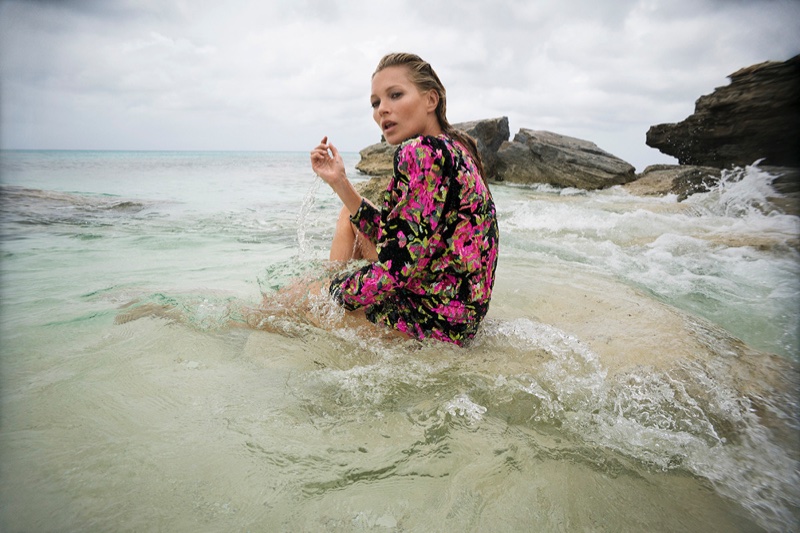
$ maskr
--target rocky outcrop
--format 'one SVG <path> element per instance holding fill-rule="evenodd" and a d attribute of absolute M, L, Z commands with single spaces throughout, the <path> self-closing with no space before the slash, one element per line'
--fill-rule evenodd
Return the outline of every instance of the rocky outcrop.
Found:
<path fill-rule="evenodd" d="M 393 156 L 396 146 L 390 145 L 384 141 L 369 146 L 359 151 L 361 159 L 356 165 L 356 170 L 373 177 L 391 176 L 393 172 Z"/>
<path fill-rule="evenodd" d="M 679 201 L 683 201 L 691 195 L 711 191 L 717 187 L 724 171 L 720 168 L 685 165 L 661 165 L 650 165 L 639 175 L 638 179 L 622 187 L 632 194 L 642 196 L 663 196 L 674 193 Z M 800 215 L 800 169 L 783 167 L 758 166 L 773 177 L 771 188 L 776 192 L 766 195 L 767 202 L 761 208 L 766 212 L 777 210 L 782 213 L 793 215 Z M 733 170 L 733 175 L 735 180 L 737 170 Z"/>
<path fill-rule="evenodd" d="M 632 194 L 643 196 L 663 196 L 669 194 L 676 194 L 680 202 L 692 194 L 700 192 L 707 192 L 718 183 L 721 173 L 720 169 L 713 167 L 707 167 L 683 165 L 648 165 L 635 181 L 624 185 L 625 189 Z"/>
<path fill-rule="evenodd" d="M 662 124 L 653 126 L 647 131 L 646 144 L 676 158 L 681 164 L 711 166 L 721 168 L 749 165 L 763 158 L 763 164 L 790 167 L 800 167 L 800 77 L 800 55 L 783 62 L 770 61 L 744 68 L 730 75 L 731 84 L 716 89 L 712 94 L 702 96 L 696 101 L 695 112 L 683 121 L 675 124 Z"/>
<path fill-rule="evenodd" d="M 497 153 L 502 144 L 509 139 L 510 134 L 508 118 L 505 117 L 491 119 L 481 120 L 456 124 L 452 127 L 464 131 L 476 140 L 484 168 L 484 172 L 487 178 L 493 180 L 498 179 L 497 168 L 498 163 L 497 158 Z"/>
<path fill-rule="evenodd" d="M 784 213 L 793 215 L 800 216 L 800 168 L 774 167 L 760 165 L 759 168 L 769 173 L 775 177 L 771 185 L 777 194 L 769 199 L 771 203 Z"/>
<path fill-rule="evenodd" d="M 571 187 L 590 190 L 597 189 L 630 182 L 636 179 L 635 169 L 632 165 L 601 149 L 592 142 L 545 131 L 522 129 L 515 136 L 513 141 L 503 143 L 498 152 L 498 175 L 502 180 L 521 184 L 544 183 L 560 187 Z"/>
<path fill-rule="evenodd" d="M 544 183 L 556 186 L 596 189 L 629 182 L 636 179 L 634 166 L 602 150 L 591 142 L 550 132 L 521 129 L 509 143 L 508 117 L 498 118 L 455 124 L 455 128 L 464 131 L 476 139 L 486 175 L 490 179 L 524 184 Z M 360 150 L 361 159 L 355 167 L 361 172 L 374 177 L 389 176 L 392 172 L 392 160 L 395 148 L 384 141 Z"/>
<path fill-rule="evenodd" d="M 361 196 L 373 203 L 373 205 L 380 206 L 383 199 L 383 194 L 388 187 L 391 176 L 374 176 L 369 180 L 357 183 L 355 187 Z"/>

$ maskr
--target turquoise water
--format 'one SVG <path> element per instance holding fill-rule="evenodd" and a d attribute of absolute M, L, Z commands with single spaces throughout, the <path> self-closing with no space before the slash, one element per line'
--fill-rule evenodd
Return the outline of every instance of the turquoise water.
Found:
<path fill-rule="evenodd" d="M 268 294 L 299 276 L 320 277 L 339 202 L 310 172 L 307 153 L 160 152 L 2 152 L 2 315 L 2 516 L 3 530 L 364 530 L 368 531 L 679 530 L 789 530 L 798 523 L 796 362 L 798 355 L 798 218 L 767 209 L 771 177 L 756 167 L 734 171 L 715 191 L 688 199 L 633 197 L 620 188 L 596 192 L 494 185 L 502 236 L 496 293 L 482 333 L 468 349 L 389 340 L 362 329 L 316 326 L 337 313 L 321 294 L 313 294 L 262 332 L 243 327 L 242 315 Z M 155 306 L 171 312 L 131 320 L 126 313 Z M 353 180 L 365 181 L 354 169 L 358 154 L 344 154 Z"/>

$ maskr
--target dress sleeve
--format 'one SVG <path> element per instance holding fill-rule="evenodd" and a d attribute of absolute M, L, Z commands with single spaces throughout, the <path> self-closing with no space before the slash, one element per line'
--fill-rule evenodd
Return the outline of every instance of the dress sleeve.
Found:
<path fill-rule="evenodd" d="M 366 266 L 344 278 L 335 280 L 331 285 L 331 292 L 341 304 L 350 309 L 379 303 L 398 289 L 415 290 L 408 285 L 416 273 L 426 268 L 431 259 L 429 252 L 432 238 L 436 235 L 443 211 L 447 189 L 447 174 L 449 155 L 426 136 L 406 141 L 395 154 L 395 175 L 390 191 L 389 209 L 383 213 L 377 243 L 378 261 Z"/>
<path fill-rule="evenodd" d="M 357 227 L 359 231 L 366 235 L 372 243 L 377 243 L 378 239 L 380 223 L 380 211 L 373 205 L 365 199 L 362 199 L 360 206 L 356 213 L 350 217 L 351 222 Z"/>

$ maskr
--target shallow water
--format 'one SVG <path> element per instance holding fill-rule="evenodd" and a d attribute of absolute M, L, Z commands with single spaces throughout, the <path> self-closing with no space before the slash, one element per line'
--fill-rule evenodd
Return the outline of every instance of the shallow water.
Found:
<path fill-rule="evenodd" d="M 763 210 L 763 192 L 771 178 L 756 168 L 745 169 L 716 191 L 684 201 L 630 197 L 619 189 L 593 193 L 493 186 L 500 214 L 502 247 L 495 298 L 480 336 L 468 349 L 387 339 L 362 328 L 319 329 L 298 316 L 273 320 L 271 333 L 241 327 L 242 310 L 297 276 L 320 273 L 338 204 L 307 169 L 306 154 L 2 153 L 2 402 L 0 525 L 6 531 L 54 530 L 505 531 L 641 530 L 776 531 L 796 528 L 798 520 L 797 413 L 798 293 L 797 218 Z M 124 321 L 120 317 L 144 304 L 178 312 Z M 337 313 L 322 296 L 311 295 L 314 312 L 323 323 Z M 351 176 L 357 155 L 347 155 Z"/>

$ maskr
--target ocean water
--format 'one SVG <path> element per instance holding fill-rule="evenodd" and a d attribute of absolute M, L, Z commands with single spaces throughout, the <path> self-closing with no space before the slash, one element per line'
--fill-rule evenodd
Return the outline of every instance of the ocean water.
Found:
<path fill-rule="evenodd" d="M 315 288 L 304 299 L 280 300 L 286 287 L 321 279 L 339 200 L 311 173 L 306 153 L 64 152 L 1 152 L 0 467 L 0 529 L 6 531 L 786 531 L 798 528 L 800 499 L 797 413 L 800 271 L 798 218 L 770 207 L 772 176 L 755 166 L 729 172 L 715 190 L 688 199 L 635 197 L 618 188 L 594 192 L 493 184 L 500 219 L 501 251 L 494 300 L 478 338 L 467 348 L 389 338 L 357 325 L 339 325 L 337 309 Z M 354 169 L 358 154 L 344 154 L 351 178 L 364 181 Z"/>

